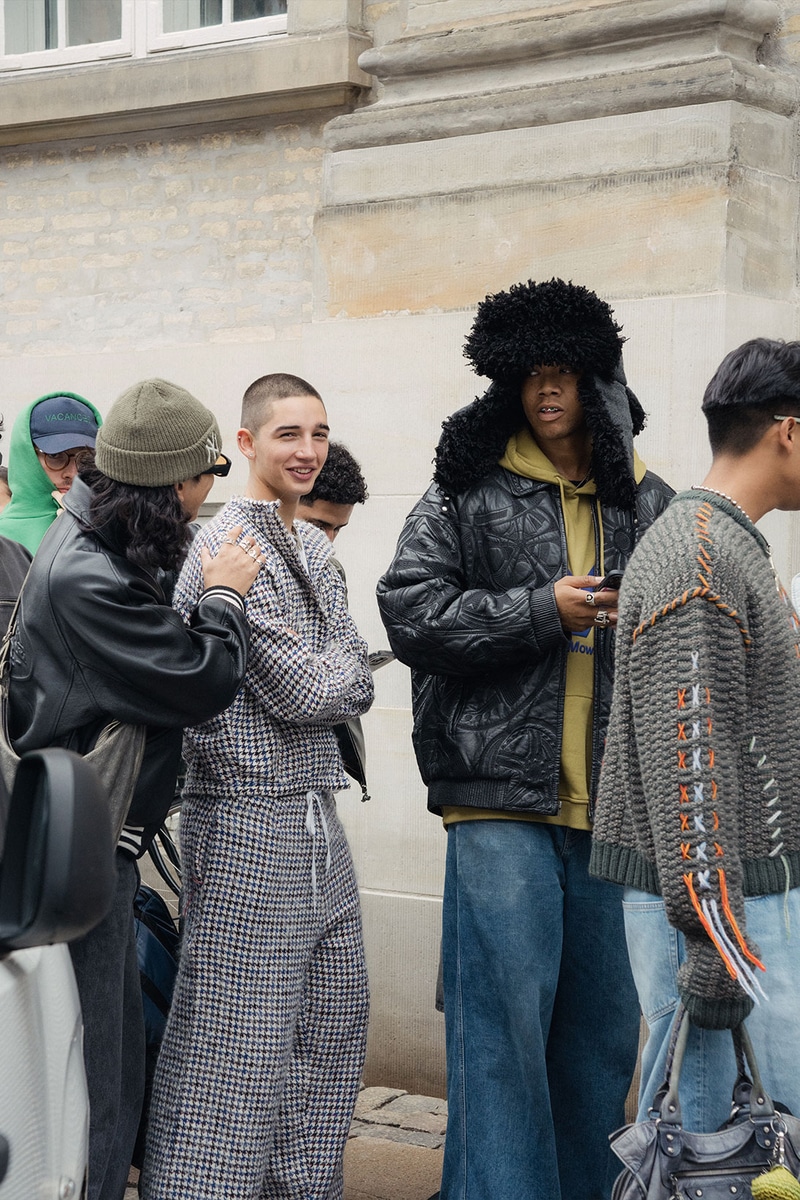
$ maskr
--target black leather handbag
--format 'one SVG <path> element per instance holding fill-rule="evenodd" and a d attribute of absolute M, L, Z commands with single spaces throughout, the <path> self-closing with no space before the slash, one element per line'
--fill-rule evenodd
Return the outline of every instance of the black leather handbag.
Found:
<path fill-rule="evenodd" d="M 769 1098 L 762 1085 L 752 1046 L 744 1025 L 732 1032 L 739 1073 L 733 1091 L 731 1117 L 716 1133 L 694 1133 L 683 1128 L 678 1092 L 679 1078 L 691 1022 L 680 1008 L 673 1027 L 665 1079 L 654 1098 L 650 1119 L 618 1129 L 610 1138 L 612 1149 L 624 1166 L 612 1189 L 612 1200 L 781 1200 L 800 1197 L 800 1121 Z"/>

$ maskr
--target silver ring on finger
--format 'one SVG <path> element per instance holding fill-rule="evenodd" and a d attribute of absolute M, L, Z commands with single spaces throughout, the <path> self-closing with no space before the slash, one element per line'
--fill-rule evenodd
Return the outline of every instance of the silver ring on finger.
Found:
<path fill-rule="evenodd" d="M 254 544 L 247 552 L 248 556 L 250 556 L 253 560 L 257 560 L 259 557 L 259 552 L 257 546 Z"/>
<path fill-rule="evenodd" d="M 607 610 L 601 608 L 597 613 L 594 620 L 594 624 L 604 629 L 609 623 L 609 615 Z"/>
<path fill-rule="evenodd" d="M 225 538 L 224 540 L 224 544 L 235 545 L 237 544 L 235 540 L 236 539 L 229 538 Z"/>
<path fill-rule="evenodd" d="M 591 606 L 595 606 L 596 602 L 595 595 L 593 591 L 587 591 L 585 594 L 585 602 Z"/>

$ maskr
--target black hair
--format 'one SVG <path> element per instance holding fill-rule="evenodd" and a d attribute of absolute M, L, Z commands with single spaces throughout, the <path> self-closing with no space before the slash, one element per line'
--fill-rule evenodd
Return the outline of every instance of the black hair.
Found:
<path fill-rule="evenodd" d="M 300 505 L 310 505 L 319 500 L 341 505 L 363 504 L 368 497 L 367 485 L 358 463 L 348 449 L 341 443 L 330 441 L 328 448 L 328 456 L 310 492 L 300 497 Z"/>
<path fill-rule="evenodd" d="M 256 434 L 269 418 L 273 401 L 296 396 L 312 396 L 322 401 L 320 394 L 308 382 L 297 376 L 284 373 L 276 373 L 263 376 L 251 383 L 244 393 L 241 414 L 241 426 Z"/>
<path fill-rule="evenodd" d="M 177 571 L 184 559 L 192 539 L 189 516 L 185 511 L 174 485 L 152 487 L 128 484 L 110 479 L 91 462 L 83 461 L 77 471 L 92 493 L 89 511 L 91 529 L 110 527 L 123 544 L 125 556 L 131 563 L 149 570 Z"/>
<path fill-rule="evenodd" d="M 800 416 L 800 342 L 756 338 L 745 342 L 725 357 L 706 388 L 702 405 L 708 424 L 709 440 L 713 454 L 725 453 L 740 456 L 748 452 L 757 444 L 772 425 L 774 415 Z"/>

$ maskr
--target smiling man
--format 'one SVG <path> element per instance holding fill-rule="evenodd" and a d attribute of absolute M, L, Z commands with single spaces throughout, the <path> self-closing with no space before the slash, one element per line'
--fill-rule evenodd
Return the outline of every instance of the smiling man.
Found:
<path fill-rule="evenodd" d="M 639 461 L 632 444 L 645 415 L 624 379 L 620 330 L 608 305 L 587 289 L 557 280 L 517 285 L 482 302 L 465 349 L 477 372 L 493 380 L 485 395 L 447 420 L 437 449 L 435 482 L 407 519 L 394 560 L 379 586 L 380 607 L 394 653 L 413 670 L 416 751 L 431 811 L 443 817 L 448 842 L 442 938 L 449 1108 L 442 1199 L 607 1200 L 608 1133 L 620 1124 L 636 1055 L 639 1013 L 626 953 L 620 899 L 609 885 L 588 878 L 592 810 L 611 694 L 617 591 L 598 589 L 603 574 L 624 567 L 636 539 L 665 507 L 671 490 Z"/>
<path fill-rule="evenodd" d="M 175 593 L 176 608 L 188 617 L 202 586 L 200 547 L 221 547 L 234 525 L 265 548 L 266 563 L 245 608 L 251 637 L 247 677 L 233 705 L 218 719 L 188 732 L 181 832 L 185 885 L 185 934 L 173 1004 L 159 1058 L 153 1096 L 142 1190 L 145 1200 L 251 1200 L 336 1200 L 342 1196 L 342 1157 L 363 1068 L 368 1002 L 359 899 L 349 850 L 332 794 L 348 786 L 333 727 L 368 710 L 374 693 L 366 650 L 347 611 L 344 582 L 329 566 L 330 541 L 298 516 L 298 500 L 311 489 L 327 457 L 329 432 L 326 412 L 318 392 L 297 376 L 273 373 L 256 381 L 245 393 L 238 442 L 249 466 L 248 488 L 199 533 Z"/>

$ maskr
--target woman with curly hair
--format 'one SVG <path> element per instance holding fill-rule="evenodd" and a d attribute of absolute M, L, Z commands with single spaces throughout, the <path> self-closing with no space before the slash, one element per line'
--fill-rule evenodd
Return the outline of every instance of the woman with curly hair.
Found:
<path fill-rule="evenodd" d="M 132 910 L 138 879 L 136 863 L 165 817 L 173 797 L 184 725 L 208 719 L 230 704 L 245 674 L 248 640 L 243 599 L 264 561 L 253 539 L 223 545 L 216 556 L 203 556 L 203 587 L 186 624 L 169 605 L 169 577 L 182 563 L 189 539 L 188 526 L 226 460 L 219 461 L 220 433 L 214 416 L 187 391 L 157 378 L 134 386 L 117 399 L 96 439 L 96 466 L 84 466 L 64 498 L 64 514 L 46 531 L 24 586 L 11 650 L 10 731 L 17 753 L 55 745 L 86 753 L 111 720 L 145 727 L 144 751 L 116 855 L 118 885 L 111 911 L 95 929 L 70 945 L 84 1019 L 84 1054 L 90 1098 L 89 1200 L 119 1200 L 124 1191 L 141 1112 L 144 1081 L 144 1029 Z"/>

